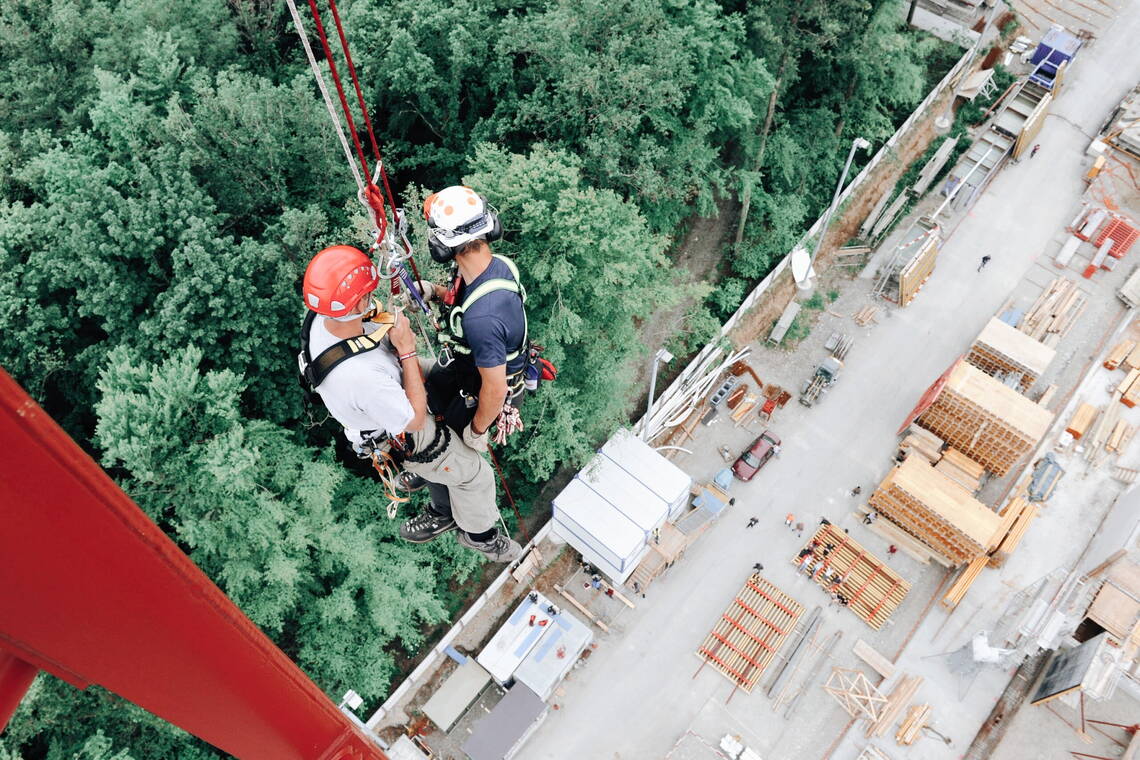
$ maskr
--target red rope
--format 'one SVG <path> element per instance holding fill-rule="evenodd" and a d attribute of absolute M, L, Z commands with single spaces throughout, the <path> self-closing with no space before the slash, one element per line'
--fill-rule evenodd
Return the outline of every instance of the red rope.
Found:
<path fill-rule="evenodd" d="M 528 544 L 532 539 L 524 524 L 520 513 L 514 500 L 502 470 L 493 449 L 489 445 L 488 448 L 492 461 L 497 471 L 505 493 L 514 512 L 520 528 Z"/>

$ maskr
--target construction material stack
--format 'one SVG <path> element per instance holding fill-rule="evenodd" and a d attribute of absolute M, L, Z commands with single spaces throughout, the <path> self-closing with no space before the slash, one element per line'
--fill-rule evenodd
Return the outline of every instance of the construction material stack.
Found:
<path fill-rule="evenodd" d="M 878 630 L 888 621 L 892 613 L 901 603 L 910 589 L 910 584 L 876 557 L 832 524 L 828 523 L 820 526 L 805 548 L 812 551 L 811 555 L 793 560 L 800 568 L 810 572 L 812 578 L 821 587 L 838 592 L 845 601 L 846 606 L 871 627 Z"/>
<path fill-rule="evenodd" d="M 1053 414 L 1029 399 L 967 363 L 959 361 L 927 392 L 916 411 L 918 424 L 941 438 L 993 474 L 1004 476 L 1021 458 L 1034 449 L 1046 433 L 1053 418 Z"/>
<path fill-rule="evenodd" d="M 955 564 L 965 563 L 988 551 L 995 540 L 1001 523 L 1001 518 L 971 496 L 970 492 L 921 460 L 908 459 L 890 472 L 870 498 L 870 505 L 906 532 Z"/>
<path fill-rule="evenodd" d="M 697 651 L 698 658 L 712 665 L 738 687 L 750 693 L 764 671 L 793 630 L 804 609 L 802 605 L 756 573 L 750 576 Z"/>
<path fill-rule="evenodd" d="M 990 320 L 971 346 L 965 357 L 968 363 L 989 375 L 1004 382 L 1012 383 L 1024 394 L 1044 372 L 1055 356 L 1057 351 L 995 317 Z"/>

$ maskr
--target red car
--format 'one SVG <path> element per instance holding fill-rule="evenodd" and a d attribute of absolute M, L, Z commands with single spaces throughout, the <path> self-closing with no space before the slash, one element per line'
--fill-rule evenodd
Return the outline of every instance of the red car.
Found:
<path fill-rule="evenodd" d="M 741 454 L 735 462 L 732 468 L 733 473 L 739 480 L 747 482 L 775 455 L 779 453 L 781 442 L 777 436 L 769 431 L 764 431 L 753 443 L 750 447 Z"/>

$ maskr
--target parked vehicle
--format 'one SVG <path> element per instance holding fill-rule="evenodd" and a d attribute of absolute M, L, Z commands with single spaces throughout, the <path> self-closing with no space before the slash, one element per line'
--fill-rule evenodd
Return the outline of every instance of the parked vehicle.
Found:
<path fill-rule="evenodd" d="M 732 468 L 733 473 L 739 480 L 747 482 L 774 456 L 780 452 L 781 440 L 772 432 L 765 430 L 737 459 Z"/>

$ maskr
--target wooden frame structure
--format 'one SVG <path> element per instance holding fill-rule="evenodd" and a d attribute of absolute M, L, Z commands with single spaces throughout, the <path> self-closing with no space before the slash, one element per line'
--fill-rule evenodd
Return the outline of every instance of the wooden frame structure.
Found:
<path fill-rule="evenodd" d="M 974 498 L 969 491 L 920 459 L 909 458 L 889 473 L 869 499 L 870 504 L 902 529 L 956 564 L 967 562 L 989 550 L 994 542 L 1001 538 L 998 534 L 1002 521 L 1000 517 Z"/>
<path fill-rule="evenodd" d="M 968 363 L 989 375 L 1001 378 L 1011 376 L 1017 378 L 1018 388 L 1024 394 L 1044 372 L 1056 355 L 1056 351 L 999 319 L 995 317 L 990 319 L 970 348 L 965 357 Z"/>
<path fill-rule="evenodd" d="M 831 586 L 831 576 L 840 579 L 838 591 L 847 601 L 847 607 L 871 627 L 878 631 L 909 592 L 910 584 L 856 542 L 846 533 L 829 523 L 820 526 L 804 548 L 813 548 L 811 560 L 813 566 L 812 579 L 825 590 Z M 803 566 L 801 560 L 793 558 L 792 563 Z M 825 556 L 824 552 L 828 546 L 833 547 Z"/>
<path fill-rule="evenodd" d="M 850 716 L 857 719 L 868 719 L 873 723 L 879 720 L 888 701 L 868 680 L 862 671 L 853 669 L 833 667 L 831 674 L 823 686 L 824 690 L 833 697 Z"/>
<path fill-rule="evenodd" d="M 749 578 L 698 649 L 696 654 L 703 662 L 710 664 L 729 679 L 734 685 L 750 693 L 777 652 L 792 632 L 804 609 L 797 601 L 763 578 L 758 572 Z"/>
<path fill-rule="evenodd" d="M 925 394 L 923 401 L 930 400 L 926 409 L 916 409 L 918 424 L 934 433 L 952 446 L 996 475 L 1003 476 L 1026 454 L 1033 450 L 1046 433 L 1054 417 L 1051 412 L 964 361 L 960 360 L 935 384 L 942 386 L 934 393 Z"/>

